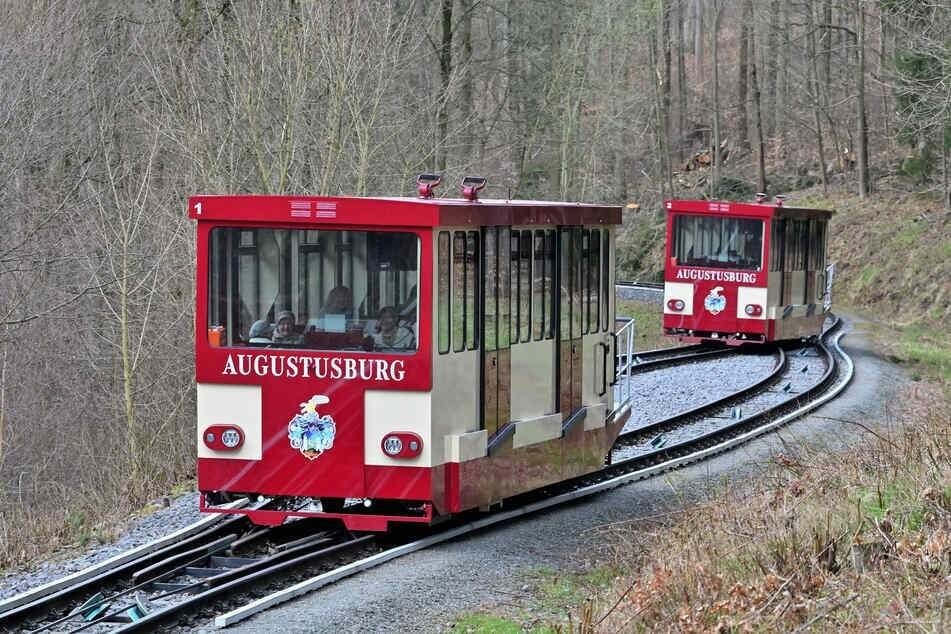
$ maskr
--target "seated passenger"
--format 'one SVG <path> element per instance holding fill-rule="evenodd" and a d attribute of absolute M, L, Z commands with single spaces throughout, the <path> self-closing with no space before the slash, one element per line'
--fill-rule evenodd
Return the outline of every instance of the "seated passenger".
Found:
<path fill-rule="evenodd" d="M 346 286 L 341 285 L 333 288 L 328 294 L 321 312 L 321 316 L 331 314 L 340 314 L 345 315 L 348 319 L 353 317 L 353 295 L 351 290 Z"/>
<path fill-rule="evenodd" d="M 249 331 L 249 343 L 256 344 L 268 344 L 272 343 L 271 336 L 272 336 L 273 328 L 271 324 L 265 320 L 258 320 L 253 323 Z"/>
<path fill-rule="evenodd" d="M 376 325 L 368 335 L 372 338 L 375 350 L 412 350 L 416 347 L 414 334 L 412 330 L 399 324 L 398 311 L 393 307 L 385 307 L 380 310 Z"/>
<path fill-rule="evenodd" d="M 288 310 L 283 310 L 278 313 L 277 318 L 277 323 L 272 336 L 273 343 L 284 344 L 298 344 L 302 343 L 302 337 L 295 330 L 296 321 L 293 313 Z"/>
<path fill-rule="evenodd" d="M 417 318 L 417 287 L 414 285 L 409 292 L 407 298 L 399 309 L 399 321 L 409 327 L 415 326 Z"/>

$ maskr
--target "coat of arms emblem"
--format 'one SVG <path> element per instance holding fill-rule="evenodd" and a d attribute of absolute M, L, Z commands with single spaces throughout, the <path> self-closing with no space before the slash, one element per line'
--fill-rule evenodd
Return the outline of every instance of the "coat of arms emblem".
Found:
<path fill-rule="evenodd" d="M 335 422 L 330 415 L 320 415 L 317 410 L 317 406 L 329 403 L 330 399 L 323 395 L 314 395 L 306 402 L 300 404 L 301 412 L 292 418 L 288 426 L 288 435 L 291 447 L 297 449 L 309 460 L 313 460 L 320 456 L 323 452 L 332 448 L 335 435 Z"/>
<path fill-rule="evenodd" d="M 704 308 L 713 315 L 717 315 L 725 309 L 727 305 L 727 299 L 719 293 L 723 290 L 723 287 L 718 286 L 713 288 L 704 300 Z"/>

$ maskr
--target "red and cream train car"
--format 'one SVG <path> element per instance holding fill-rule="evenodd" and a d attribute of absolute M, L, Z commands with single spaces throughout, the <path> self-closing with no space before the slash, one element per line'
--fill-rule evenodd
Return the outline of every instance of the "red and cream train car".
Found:
<path fill-rule="evenodd" d="M 198 478 L 203 510 L 247 514 L 255 523 L 275 525 L 292 516 L 338 517 L 353 530 L 385 531 L 390 522 L 431 522 L 464 510 L 493 505 L 513 495 L 599 469 L 630 409 L 613 402 L 614 232 L 620 221 L 620 208 L 578 204 L 474 199 L 478 187 L 468 189 L 469 199 L 270 196 L 195 196 L 189 200 L 189 216 L 197 222 L 196 351 Z M 237 509 L 225 504 L 239 497 L 268 502 Z"/>
<path fill-rule="evenodd" d="M 734 345 L 750 342 L 765 342 L 818 336 L 831 305 L 830 292 L 832 269 L 826 267 L 827 227 L 832 211 L 786 207 L 779 197 L 775 203 L 747 203 L 695 200 L 671 200 L 666 202 L 667 229 L 663 326 L 665 333 L 686 342 L 719 341 Z"/>

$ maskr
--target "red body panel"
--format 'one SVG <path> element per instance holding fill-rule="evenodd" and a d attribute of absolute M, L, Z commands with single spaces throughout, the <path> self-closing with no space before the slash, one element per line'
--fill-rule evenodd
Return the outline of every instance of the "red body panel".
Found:
<path fill-rule="evenodd" d="M 220 226 L 235 226 L 235 221 L 199 222 L 196 288 L 196 377 L 197 383 L 261 385 L 262 419 L 262 457 L 261 461 L 206 458 L 198 459 L 198 487 L 204 491 L 252 492 L 265 495 L 332 497 L 368 497 L 370 488 L 379 488 L 379 474 L 364 466 L 364 394 L 368 389 L 428 391 L 432 386 L 430 337 L 421 336 L 415 354 L 396 354 L 245 347 L 216 347 L 209 344 L 205 325 L 207 321 L 208 266 L 205 256 L 211 229 Z M 320 408 L 322 414 L 331 415 L 337 427 L 332 449 L 311 460 L 288 444 L 288 425 L 303 404 L 315 394 L 326 395 L 331 401 Z M 420 333 L 430 333 L 432 314 L 432 280 L 431 231 L 417 228 L 420 252 L 419 307 Z M 421 482 L 429 482 L 429 469 L 422 481 L 418 474 L 397 469 L 392 478 L 391 490 L 413 490 L 413 499 L 430 499 L 431 491 L 421 491 Z M 247 211 L 236 203 L 228 210 L 228 217 L 260 217 L 262 210 Z M 382 231 L 389 227 L 342 225 L 340 229 Z M 274 198 L 262 197 L 267 211 Z M 376 214 L 375 221 L 382 223 L 385 215 Z M 401 226 L 399 232 L 414 231 Z M 327 375 L 316 379 L 316 373 Z"/>
<path fill-rule="evenodd" d="M 351 530 L 385 530 L 389 521 L 430 522 L 434 517 L 481 506 L 600 467 L 624 420 L 612 419 L 603 428 L 586 432 L 577 424 L 562 437 L 513 450 L 511 438 L 484 458 L 429 467 L 366 464 L 368 455 L 383 455 L 380 443 L 365 447 L 365 406 L 367 390 L 426 392 L 433 389 L 433 226 L 448 226 L 620 224 L 619 208 L 529 201 L 471 201 L 380 198 L 322 198 L 279 196 L 197 196 L 189 199 L 188 214 L 198 221 L 196 275 L 196 381 L 201 385 L 243 385 L 260 387 L 261 417 L 261 459 L 199 458 L 197 469 L 203 509 L 246 514 L 257 524 L 279 524 L 290 515 L 315 515 L 342 519 Z M 411 353 L 332 351 L 225 344 L 229 340 L 222 330 L 209 333 L 209 251 L 212 230 L 222 227 L 410 232 L 419 238 L 418 273 L 418 349 Z M 345 513 L 225 508 L 208 505 L 204 496 L 220 492 L 294 498 L 362 498 L 373 501 L 368 509 Z M 330 399 L 319 407 L 321 415 L 332 416 L 335 428 L 332 447 L 315 456 L 294 448 L 289 441 L 289 423 L 316 394 Z M 415 515 L 375 515 L 377 500 L 423 504 Z M 346 336 L 350 333 L 319 332 L 320 337 Z M 404 442 L 420 436 L 406 431 Z M 223 418 L 214 425 L 238 424 Z"/>
<path fill-rule="evenodd" d="M 674 200 L 666 202 L 667 216 L 664 279 L 666 283 L 693 284 L 691 314 L 679 314 L 665 310 L 663 317 L 663 327 L 668 334 L 675 334 L 683 342 L 694 343 L 713 338 L 734 345 L 749 342 L 772 341 L 776 339 L 776 320 L 745 316 L 745 306 L 739 306 L 738 289 L 742 287 L 765 289 L 769 286 L 772 227 L 774 217 L 827 217 L 831 211 L 791 208 L 776 204 L 746 203 L 697 200 Z M 690 215 L 762 219 L 763 227 L 761 265 L 757 270 L 744 270 L 729 268 L 679 266 L 673 253 L 674 215 Z M 725 298 L 725 308 L 718 312 L 705 308 L 705 301 L 714 294 Z M 816 322 L 821 326 L 821 320 L 811 319 L 809 323 Z M 687 335 L 684 331 L 693 331 L 694 335 Z M 768 308 L 763 304 L 760 314 Z"/>

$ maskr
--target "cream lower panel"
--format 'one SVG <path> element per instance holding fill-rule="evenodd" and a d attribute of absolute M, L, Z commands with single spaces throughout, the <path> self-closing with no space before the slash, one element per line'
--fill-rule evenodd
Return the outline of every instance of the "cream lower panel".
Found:
<path fill-rule="evenodd" d="M 607 407 L 603 404 L 594 404 L 587 407 L 584 423 L 584 430 L 588 431 L 604 427 L 606 420 Z"/>
<path fill-rule="evenodd" d="M 197 383 L 197 458 L 208 458 L 258 460 L 262 459 L 262 406 L 261 385 L 238 385 Z M 241 428 L 244 435 L 244 443 L 237 451 L 216 451 L 208 448 L 203 441 L 203 432 L 209 425 L 235 425 Z"/>
<path fill-rule="evenodd" d="M 665 314 L 682 315 L 693 315 L 693 307 L 694 285 L 689 283 L 665 282 L 664 289 L 663 311 Z M 667 302 L 673 299 L 678 299 L 684 301 L 684 309 L 680 311 L 675 311 L 667 307 Z"/>
<path fill-rule="evenodd" d="M 431 458 L 433 466 L 447 461 L 444 452 L 445 445 L 442 439 L 448 436 L 477 431 L 482 427 L 479 416 L 480 355 L 478 350 L 462 352 L 451 352 L 447 354 L 435 354 L 433 360 L 433 382 L 431 404 L 432 433 L 434 441 Z"/>
<path fill-rule="evenodd" d="M 554 340 L 542 340 L 516 344 L 510 347 L 511 407 L 511 420 L 531 419 L 555 412 L 554 397 L 555 364 L 554 359 L 555 344 Z"/>
<path fill-rule="evenodd" d="M 521 420 L 514 423 L 515 427 L 513 442 L 514 449 L 558 438 L 562 436 L 562 414 L 558 413 L 527 420 Z"/>
<path fill-rule="evenodd" d="M 768 293 L 767 294 L 767 306 L 772 307 L 780 305 L 782 300 L 781 293 L 782 279 L 783 273 L 780 271 L 769 271 L 767 274 Z"/>
<path fill-rule="evenodd" d="M 746 287 L 740 286 L 737 290 L 737 302 L 736 317 L 742 319 L 753 319 L 764 320 L 767 318 L 766 313 L 768 292 L 768 288 L 756 287 Z M 750 304 L 757 305 L 762 309 L 762 313 L 758 316 L 750 316 L 745 313 L 745 307 Z"/>
<path fill-rule="evenodd" d="M 804 297 L 806 282 L 806 275 L 804 271 L 795 271 L 790 274 L 792 292 L 790 302 L 793 305 L 802 305 Z"/>
<path fill-rule="evenodd" d="M 449 435 L 444 438 L 444 446 L 446 462 L 453 462 L 460 463 L 485 457 L 487 454 L 487 430 L 480 430 L 463 434 Z"/>
<path fill-rule="evenodd" d="M 366 390 L 364 400 L 364 461 L 365 465 L 427 467 L 432 466 L 433 441 L 431 418 L 431 394 L 427 392 L 376 390 Z M 423 445 L 420 455 L 411 459 L 394 459 L 384 454 L 381 445 L 383 437 L 390 432 L 411 432 L 420 436 Z"/>

